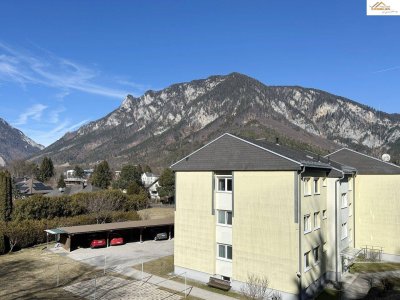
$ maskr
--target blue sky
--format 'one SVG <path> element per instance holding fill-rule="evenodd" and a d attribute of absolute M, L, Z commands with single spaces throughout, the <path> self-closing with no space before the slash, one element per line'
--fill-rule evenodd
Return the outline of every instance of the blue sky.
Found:
<path fill-rule="evenodd" d="M 0 116 L 38 142 L 48 146 L 66 132 L 74 130 L 86 122 L 100 118 L 119 106 L 127 93 L 139 96 L 149 89 L 161 89 L 171 84 L 236 71 L 249 75 L 269 85 L 298 85 L 325 90 L 391 113 L 400 113 L 398 90 L 400 85 L 400 17 L 366 17 L 366 1 L 206 1 L 77 1 L 0 1 Z"/>

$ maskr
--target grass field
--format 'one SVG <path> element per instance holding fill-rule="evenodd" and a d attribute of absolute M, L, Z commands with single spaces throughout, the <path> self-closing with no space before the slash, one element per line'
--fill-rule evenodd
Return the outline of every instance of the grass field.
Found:
<path fill-rule="evenodd" d="M 400 263 L 377 262 L 376 262 L 357 262 L 352 265 L 350 269 L 350 273 L 372 273 L 388 271 L 400 270 Z"/>
<path fill-rule="evenodd" d="M 37 247 L 24 249 L 15 253 L 0 256 L 0 278 L 2 286 L 0 290 L 0 299 L 56 299 L 80 299 L 80 298 L 68 292 L 64 291 L 61 287 L 57 287 L 57 277 L 58 263 L 60 266 L 60 283 L 81 281 L 87 278 L 91 278 L 98 272 L 92 268 L 73 261 L 65 257 L 61 257 L 43 250 L 43 244 Z"/>
<path fill-rule="evenodd" d="M 173 255 L 148 262 L 144 264 L 144 272 L 156 275 L 162 277 L 167 278 L 172 276 L 170 275 L 174 270 L 174 259 Z M 186 279 L 187 284 L 193 286 L 206 290 L 216 293 L 221 294 L 238 299 L 245 299 L 244 297 L 237 293 L 230 291 L 226 292 L 222 290 L 211 287 L 205 284 L 200 282 Z M 184 278 L 180 277 L 171 279 L 180 282 L 184 282 Z M 137 265 L 132 267 L 138 270 L 141 270 L 141 265 Z"/>
<path fill-rule="evenodd" d="M 159 219 L 171 217 L 174 217 L 174 208 L 168 208 L 157 207 L 153 208 L 145 209 L 138 211 L 138 213 L 142 220 L 143 219 Z"/>

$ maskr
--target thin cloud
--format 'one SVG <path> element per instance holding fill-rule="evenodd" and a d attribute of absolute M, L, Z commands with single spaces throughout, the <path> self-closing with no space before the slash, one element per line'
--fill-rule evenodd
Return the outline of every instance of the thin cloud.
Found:
<path fill-rule="evenodd" d="M 30 129 L 26 129 L 20 128 L 36 142 L 41 144 L 47 147 L 55 141 L 59 139 L 67 133 L 67 132 L 71 132 L 77 129 L 83 125 L 89 122 L 89 120 L 84 120 L 77 123 L 73 124 L 68 120 L 64 120 L 59 124 L 55 127 L 49 130 L 40 130 L 34 129 L 28 128 Z"/>
<path fill-rule="evenodd" d="M 386 72 L 395 70 L 400 69 L 400 66 L 394 66 L 389 68 L 378 70 L 373 72 L 373 74 Z"/>
<path fill-rule="evenodd" d="M 18 119 L 16 123 L 13 124 L 16 125 L 22 125 L 26 124 L 29 119 L 32 119 L 36 121 L 40 121 L 44 110 L 48 107 L 47 106 L 42 104 L 35 104 L 27 109 L 26 111 L 19 115 Z"/>
<path fill-rule="evenodd" d="M 41 56 L 35 56 L 31 53 L 16 50 L 5 44 L 0 42 L 0 49 L 4 54 L 0 54 L 0 79 L 11 82 L 16 82 L 25 88 L 27 84 L 36 84 L 43 85 L 54 88 L 59 88 L 65 91 L 74 90 L 83 92 L 112 98 L 121 99 L 129 92 L 124 89 L 118 89 L 102 85 L 97 82 L 100 78 L 100 72 L 79 64 L 67 59 L 58 57 L 48 52 L 41 50 Z"/>

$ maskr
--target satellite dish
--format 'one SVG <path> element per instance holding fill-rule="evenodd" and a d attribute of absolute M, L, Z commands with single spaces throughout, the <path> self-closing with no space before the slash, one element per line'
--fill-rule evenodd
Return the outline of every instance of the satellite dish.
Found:
<path fill-rule="evenodd" d="M 382 155 L 382 160 L 385 162 L 389 162 L 391 158 L 389 154 L 386 153 Z"/>

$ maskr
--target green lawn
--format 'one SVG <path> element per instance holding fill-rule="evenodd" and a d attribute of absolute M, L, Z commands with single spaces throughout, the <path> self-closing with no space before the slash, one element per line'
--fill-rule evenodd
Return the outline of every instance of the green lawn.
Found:
<path fill-rule="evenodd" d="M 168 256 L 148 262 L 144 264 L 144 272 L 148 273 L 162 277 L 167 278 L 171 276 L 170 274 L 174 271 L 174 255 Z M 209 286 L 203 283 L 196 281 L 187 279 L 187 285 L 194 286 L 206 290 L 216 293 L 221 294 L 238 299 L 246 299 L 239 294 L 235 292 L 229 291 L 228 292 L 218 289 Z M 178 278 L 171 279 L 173 280 L 184 283 L 184 277 L 180 277 Z M 141 265 L 136 265 L 132 267 L 138 270 L 141 270 Z"/>
<path fill-rule="evenodd" d="M 350 269 L 350 273 L 372 273 L 388 271 L 400 270 L 400 263 L 394 263 L 382 262 L 384 263 L 376 262 L 370 262 L 372 263 L 366 262 L 357 262 L 352 265 Z"/>

